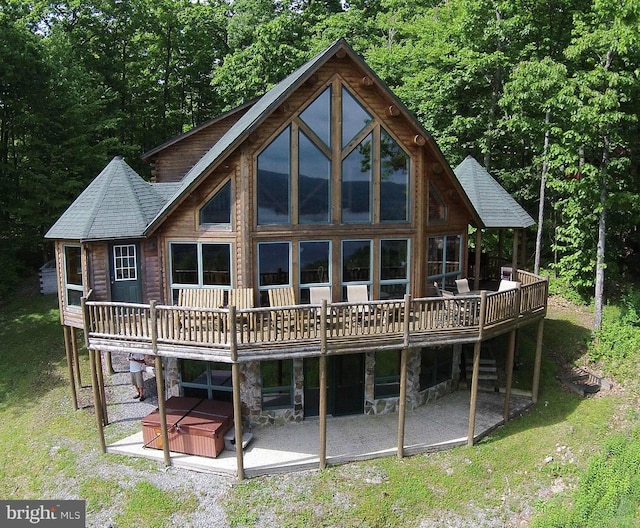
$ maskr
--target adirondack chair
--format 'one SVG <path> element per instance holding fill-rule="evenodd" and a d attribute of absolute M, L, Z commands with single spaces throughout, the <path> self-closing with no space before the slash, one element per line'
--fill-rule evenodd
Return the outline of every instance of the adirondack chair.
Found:
<path fill-rule="evenodd" d="M 228 306 L 235 306 L 237 310 L 243 310 L 251 308 L 254 308 L 254 292 L 253 288 L 237 288 L 229 291 L 228 300 Z M 238 317 L 238 322 L 242 324 L 246 324 L 250 321 L 246 314 L 242 314 L 242 316 Z"/>
<path fill-rule="evenodd" d="M 293 287 L 285 287 L 283 288 L 268 289 L 269 305 L 273 308 L 294 306 L 296 303 Z M 274 310 L 271 314 L 273 321 L 271 324 L 278 330 L 294 330 L 298 327 L 298 323 L 295 312 L 289 311 L 282 311 Z"/>

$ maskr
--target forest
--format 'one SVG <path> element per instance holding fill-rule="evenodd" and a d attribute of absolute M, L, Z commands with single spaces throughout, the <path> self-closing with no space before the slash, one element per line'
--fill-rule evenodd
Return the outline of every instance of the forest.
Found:
<path fill-rule="evenodd" d="M 114 155 L 122 155 L 139 174 L 149 174 L 139 155 L 168 139 L 257 96 L 340 37 L 344 37 L 432 134 L 452 167 L 471 153 L 537 219 L 540 228 L 529 237 L 528 268 L 550 270 L 585 299 L 596 298 L 595 327 L 599 327 L 598 304 L 634 279 L 640 269 L 639 202 L 640 195 L 638 115 L 640 111 L 640 4 L 635 0 L 292 0 L 83 0 L 40 1 L 0 0 L 0 265 L 4 271 L 0 299 L 53 254 L 42 235 Z"/>

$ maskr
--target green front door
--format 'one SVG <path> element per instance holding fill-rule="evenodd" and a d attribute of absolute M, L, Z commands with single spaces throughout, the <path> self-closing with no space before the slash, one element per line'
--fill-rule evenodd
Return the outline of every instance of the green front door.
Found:
<path fill-rule="evenodd" d="M 139 257 L 139 248 L 138 244 L 132 243 L 130 244 L 112 244 L 110 248 L 110 266 L 111 300 L 114 302 L 142 303 L 142 290 Z"/>
<path fill-rule="evenodd" d="M 364 354 L 352 354 L 348 355 L 332 356 L 327 359 L 327 414 L 337 416 L 341 415 L 360 414 L 364 413 Z M 309 358 L 304 360 L 304 411 L 305 417 L 319 416 L 319 358 Z"/>

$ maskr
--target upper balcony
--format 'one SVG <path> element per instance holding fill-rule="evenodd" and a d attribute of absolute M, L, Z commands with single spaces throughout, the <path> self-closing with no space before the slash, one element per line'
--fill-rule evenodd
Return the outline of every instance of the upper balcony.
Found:
<path fill-rule="evenodd" d="M 510 331 L 523 324 L 543 318 L 546 314 L 548 291 L 548 279 L 518 270 L 516 278 L 520 285 L 514 289 L 503 291 L 486 291 L 452 297 L 413 298 L 407 294 L 404 299 L 353 303 L 311 304 L 272 308 L 266 307 L 238 310 L 234 307 L 214 309 L 164 305 L 99 302 L 83 299 L 83 307 L 86 342 L 91 349 L 118 352 L 137 352 L 164 357 L 186 358 L 234 363 L 271 359 L 285 359 L 334 354 L 476 342 Z"/>

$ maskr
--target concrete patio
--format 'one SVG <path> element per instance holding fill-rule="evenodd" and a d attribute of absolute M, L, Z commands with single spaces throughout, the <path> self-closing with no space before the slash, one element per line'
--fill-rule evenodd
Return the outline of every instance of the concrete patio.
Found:
<path fill-rule="evenodd" d="M 284 472 L 317 469 L 319 464 L 319 420 L 311 419 L 300 423 L 267 426 L 252 429 L 253 438 L 244 450 L 244 468 L 246 478 Z M 406 414 L 404 448 L 404 455 L 410 455 L 467 444 L 470 395 L 468 391 L 458 390 Z M 386 456 L 396 456 L 398 414 L 393 414 L 368 416 L 363 415 L 329 418 L 327 422 L 327 466 Z M 216 458 L 208 458 L 171 452 L 172 466 L 197 471 L 208 472 L 235 477 L 237 468 L 235 450 L 226 449 Z M 492 392 L 478 392 L 475 432 L 476 441 L 503 423 L 504 394 Z M 107 446 L 108 453 L 140 457 L 163 461 L 163 451 L 143 447 L 142 431 Z M 511 395 L 511 416 L 517 416 L 532 405 L 530 397 Z"/>

